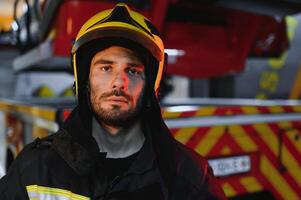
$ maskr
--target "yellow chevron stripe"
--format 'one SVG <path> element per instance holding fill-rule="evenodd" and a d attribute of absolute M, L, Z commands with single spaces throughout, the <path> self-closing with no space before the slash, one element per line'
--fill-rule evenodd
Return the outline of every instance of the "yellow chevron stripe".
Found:
<path fill-rule="evenodd" d="M 245 177 L 240 179 L 241 184 L 245 187 L 247 191 L 251 193 L 253 192 L 257 192 L 263 190 L 263 186 L 259 183 L 255 177 L 249 176 L 250 177 Z"/>
<path fill-rule="evenodd" d="M 299 131 L 295 130 L 291 130 L 285 133 L 288 138 L 292 144 L 293 144 L 295 149 L 301 154 L 301 135 Z M 296 140 L 296 137 L 298 137 L 300 138 Z"/>
<path fill-rule="evenodd" d="M 282 106 L 271 106 L 267 108 L 269 109 L 268 110 L 272 113 L 284 113 L 285 111 Z"/>
<path fill-rule="evenodd" d="M 228 146 L 224 146 L 221 151 L 221 154 L 224 155 L 228 155 L 232 153 L 232 151 L 230 147 Z"/>
<path fill-rule="evenodd" d="M 282 122 L 278 122 L 277 125 L 282 129 L 291 129 L 292 127 L 292 123 L 291 123 L 287 121 L 280 121 Z"/>
<path fill-rule="evenodd" d="M 226 196 L 229 197 L 235 196 L 237 193 L 229 183 L 223 183 L 222 186 L 223 191 L 224 191 Z"/>
<path fill-rule="evenodd" d="M 259 114 L 260 113 L 258 109 L 254 106 L 242 106 L 241 109 L 243 112 L 243 113 L 248 114 Z"/>
<path fill-rule="evenodd" d="M 284 130 L 286 130 L 285 134 L 290 142 L 292 143 L 294 148 L 301 154 L 301 141 L 300 139 L 296 139 L 296 137 L 301 137 L 301 136 L 300 132 L 296 129 L 292 129 L 292 123 L 290 122 L 280 122 L 278 123 L 279 127 L 280 127 Z"/>
<path fill-rule="evenodd" d="M 286 199 L 295 200 L 299 199 L 298 195 L 292 190 L 286 181 L 277 170 L 273 165 L 267 158 L 267 157 L 263 155 L 261 156 L 260 165 L 260 169 L 263 175 L 269 180 L 270 184 L 272 184 L 275 189 L 279 192 L 283 199 Z"/>
<path fill-rule="evenodd" d="M 165 118 L 179 118 L 181 114 L 181 112 L 168 112 L 166 111 L 162 113 L 162 117 Z"/>
<path fill-rule="evenodd" d="M 301 177 L 300 175 L 301 169 L 299 165 L 295 159 L 289 151 L 285 145 L 283 145 L 282 148 L 282 152 L 283 154 L 282 159 L 284 163 L 288 170 L 288 172 L 293 178 L 294 176 L 295 181 L 301 186 Z M 277 138 L 272 132 L 272 131 L 267 125 L 263 124 L 256 124 L 258 125 L 254 125 L 254 127 L 258 127 L 258 129 L 261 134 L 259 134 L 260 136 L 273 152 L 277 157 L 278 155 L 278 148 L 279 142 Z M 282 123 L 278 123 L 282 125 L 280 126 L 286 126 L 286 127 L 290 124 L 283 122 Z"/>
<path fill-rule="evenodd" d="M 301 112 L 301 106 L 292 106 L 292 109 L 296 112 Z"/>
<path fill-rule="evenodd" d="M 195 151 L 204 156 L 208 154 L 208 153 L 212 148 L 218 141 L 221 136 L 222 136 L 224 132 L 225 126 L 214 126 L 209 129 L 204 137 L 195 148 Z"/>
<path fill-rule="evenodd" d="M 268 146 L 275 156 L 277 156 L 278 152 L 278 146 L 279 142 L 277 137 L 273 134 L 273 131 L 269 128 L 267 124 L 254 124 L 253 126 L 258 133 L 259 133 L 258 135 L 265 143 Z"/>
<path fill-rule="evenodd" d="M 286 130 L 285 135 L 288 139 L 293 145 L 293 146 L 301 155 L 301 141 L 300 139 L 296 139 L 296 137 L 301 137 L 301 136 L 300 132 L 296 129 L 292 129 L 292 125 L 293 126 L 291 122 L 279 122 L 278 125 L 280 127 L 284 130 Z"/>
<path fill-rule="evenodd" d="M 284 163 L 285 167 L 286 167 L 290 175 L 292 176 L 299 186 L 301 186 L 301 175 L 300 177 L 301 168 L 299 164 L 288 150 L 286 146 L 283 146 L 283 155 L 282 159 Z"/>
<path fill-rule="evenodd" d="M 229 127 L 229 132 L 232 137 L 239 145 L 244 151 L 249 152 L 253 152 L 258 150 L 256 143 L 254 143 L 252 139 L 247 135 L 245 131 L 242 127 L 242 126 L 237 125 L 233 125 Z"/>
<path fill-rule="evenodd" d="M 199 109 L 195 114 L 195 116 L 209 116 L 213 115 L 214 111 L 215 113 L 216 107 L 210 106 L 206 107 L 204 107 Z"/>
<path fill-rule="evenodd" d="M 189 127 L 187 128 L 182 128 L 178 130 L 175 134 L 175 139 L 184 144 L 186 144 L 188 141 L 196 131 L 197 131 L 198 127 Z"/>

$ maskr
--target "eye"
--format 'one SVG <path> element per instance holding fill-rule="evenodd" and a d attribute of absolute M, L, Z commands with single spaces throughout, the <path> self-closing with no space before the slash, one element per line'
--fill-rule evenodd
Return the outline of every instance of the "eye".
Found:
<path fill-rule="evenodd" d="M 128 72 L 129 74 L 134 75 L 138 75 L 139 73 L 140 72 L 135 69 L 129 69 Z"/>
<path fill-rule="evenodd" d="M 103 66 L 99 69 L 101 69 L 101 71 L 107 72 L 111 71 L 111 67 L 109 66 Z"/>
<path fill-rule="evenodd" d="M 143 72 L 144 71 L 138 68 L 130 68 L 129 67 L 128 72 L 131 76 L 140 76 Z"/>
<path fill-rule="evenodd" d="M 128 68 L 128 73 L 133 76 L 139 75 L 141 73 L 139 71 L 134 68 L 130 68 L 129 70 Z"/>

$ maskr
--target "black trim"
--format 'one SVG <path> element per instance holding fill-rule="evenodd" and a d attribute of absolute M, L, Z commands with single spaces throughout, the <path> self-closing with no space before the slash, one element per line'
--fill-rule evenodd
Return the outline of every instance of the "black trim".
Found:
<path fill-rule="evenodd" d="M 103 28 L 100 30 L 95 30 L 88 33 L 84 35 L 75 42 L 72 50 L 72 54 L 74 54 L 80 47 L 89 42 L 96 39 L 106 38 L 108 37 L 125 38 L 130 40 L 141 45 L 145 48 L 159 61 L 163 59 L 161 50 L 158 46 L 154 45 L 154 42 L 149 39 L 141 34 L 129 29 L 124 28 L 124 29 L 117 28 L 113 27 L 105 27 L 107 28 Z"/>
<path fill-rule="evenodd" d="M 133 19 L 125 6 L 116 6 L 109 16 L 97 22 L 86 29 L 86 31 L 90 29 L 99 24 L 110 22 L 122 22 L 133 25 L 134 26 L 142 30 L 148 34 L 149 36 L 153 37 L 152 33 L 150 32 Z"/>

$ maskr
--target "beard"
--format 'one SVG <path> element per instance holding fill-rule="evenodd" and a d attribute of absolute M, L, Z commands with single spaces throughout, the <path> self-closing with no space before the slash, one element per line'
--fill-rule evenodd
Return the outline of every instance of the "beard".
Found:
<path fill-rule="evenodd" d="M 111 96 L 121 96 L 127 99 L 129 103 L 130 102 L 133 102 L 132 97 L 128 95 L 121 90 L 114 90 L 97 96 L 95 92 L 92 89 L 90 98 L 91 100 L 91 106 L 94 114 L 98 122 L 101 122 L 108 125 L 113 126 L 119 127 L 130 126 L 131 123 L 132 125 L 133 120 L 134 122 L 141 111 L 143 94 L 142 96 L 142 92 L 138 99 L 135 107 L 130 107 L 126 110 L 122 110 L 120 106 L 116 105 L 113 105 L 109 108 L 103 108 L 102 106 L 102 102 L 107 98 Z"/>

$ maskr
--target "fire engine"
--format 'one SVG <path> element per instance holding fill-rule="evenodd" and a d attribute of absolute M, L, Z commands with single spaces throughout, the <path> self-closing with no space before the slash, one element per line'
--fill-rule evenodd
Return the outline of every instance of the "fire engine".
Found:
<path fill-rule="evenodd" d="M 301 102 L 290 100 L 283 101 L 234 99 L 204 99 L 192 98 L 175 100 L 166 98 L 162 103 L 162 114 L 167 125 L 176 139 L 207 158 L 225 193 L 231 199 L 301 199 Z M 162 34 L 169 57 L 167 75 L 180 75 L 192 78 L 207 78 L 236 73 L 243 71 L 247 57 L 261 57 L 280 56 L 289 46 L 289 39 L 286 34 L 286 25 L 284 16 L 301 12 L 301 4 L 294 1 L 265 2 L 255 1 L 234 1 L 152 0 L 129 0 L 128 4 L 152 20 Z M 20 74 L 32 71 L 42 71 L 46 72 L 61 71 L 71 72 L 69 55 L 72 43 L 79 29 L 86 20 L 100 10 L 110 8 L 118 1 L 72 0 L 63 0 L 25 1 L 26 13 L 20 17 L 16 17 L 20 1 L 16 0 L 14 4 L 14 20 L 11 31 L 0 36 L 1 48 L 7 48 L 9 42 L 21 52 L 13 61 L 13 70 Z M 55 132 L 74 106 L 76 101 L 72 98 L 42 99 L 33 98 L 0 99 L 0 124 L 4 133 L 0 133 L 0 176 L 4 174 L 8 165 L 24 146 L 36 137 L 44 137 Z"/>

